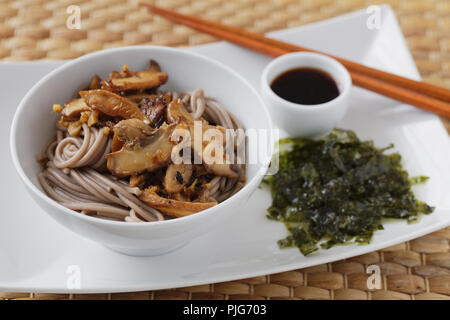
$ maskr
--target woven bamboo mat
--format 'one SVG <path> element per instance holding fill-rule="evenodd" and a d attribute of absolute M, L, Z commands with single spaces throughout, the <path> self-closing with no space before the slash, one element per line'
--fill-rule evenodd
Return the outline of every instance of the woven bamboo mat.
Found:
<path fill-rule="evenodd" d="M 450 227 L 415 240 L 382 250 L 346 260 L 293 271 L 236 281 L 169 290 L 116 294 L 73 295 L 21 293 L 0 293 L 0 299 L 269 299 L 450 299 Z M 214 38 L 150 15 L 132 0 L 18 0 L 14 1 L 0 0 L 0 60 L 9 61 L 47 59 L 71 59 L 89 52 L 112 47 L 137 44 L 153 44 L 175 46 L 185 46 L 217 41 Z M 450 88 L 450 0 L 391 0 L 379 1 L 357 0 L 274 0 L 270 1 L 244 0 L 160 0 L 155 2 L 160 5 L 259 32 L 263 32 L 292 27 L 324 19 L 379 3 L 388 3 L 393 7 L 424 81 Z M 372 264 L 377 264 L 382 272 L 381 290 L 367 290 L 365 269 Z M 70 30 L 65 27 L 67 17 L 66 8 L 75 4 L 81 6 L 82 30 Z M 449 130 L 449 121 L 443 120 Z"/>

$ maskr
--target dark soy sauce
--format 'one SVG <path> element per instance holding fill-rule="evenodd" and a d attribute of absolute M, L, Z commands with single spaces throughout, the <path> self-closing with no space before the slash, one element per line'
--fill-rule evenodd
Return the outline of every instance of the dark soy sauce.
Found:
<path fill-rule="evenodd" d="M 339 94 L 339 90 L 336 83 L 332 77 L 327 73 L 318 69 L 302 67 L 289 70 L 277 76 L 271 83 L 271 88 L 277 95 L 286 100 L 294 103 L 306 105 L 312 105 L 324 103 L 336 98 Z"/>

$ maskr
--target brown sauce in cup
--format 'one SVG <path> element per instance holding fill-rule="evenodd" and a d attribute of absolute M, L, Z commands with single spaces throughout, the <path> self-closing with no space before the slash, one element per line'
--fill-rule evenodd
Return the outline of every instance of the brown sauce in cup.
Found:
<path fill-rule="evenodd" d="M 339 95 L 339 90 L 335 81 L 329 74 L 319 69 L 303 67 L 301 68 L 297 68 L 286 71 L 276 77 L 271 84 L 271 88 L 277 95 L 286 100 L 294 103 L 306 105 L 312 105 L 324 103 L 334 99 Z"/>

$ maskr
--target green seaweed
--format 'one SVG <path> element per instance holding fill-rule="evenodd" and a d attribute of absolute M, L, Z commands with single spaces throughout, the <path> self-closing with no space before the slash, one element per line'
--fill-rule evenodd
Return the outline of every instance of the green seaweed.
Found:
<path fill-rule="evenodd" d="M 393 145 L 382 149 L 376 148 L 371 141 L 360 141 L 353 131 L 336 129 L 323 139 L 289 138 L 280 140 L 279 171 L 274 175 L 265 177 L 264 182 L 270 188 L 273 200 L 268 210 L 268 218 L 284 222 L 289 232 L 289 236 L 277 242 L 281 248 L 297 246 L 304 255 L 308 255 L 318 250 L 319 246 L 326 249 L 338 245 L 353 243 L 368 244 L 376 230 L 383 229 L 383 219 L 392 218 L 415 222 L 420 214 L 430 214 L 434 208 L 416 199 L 411 189 L 412 185 L 423 183 L 428 179 L 422 176 L 410 178 L 401 165 L 401 156 L 397 153 L 384 154 Z"/>

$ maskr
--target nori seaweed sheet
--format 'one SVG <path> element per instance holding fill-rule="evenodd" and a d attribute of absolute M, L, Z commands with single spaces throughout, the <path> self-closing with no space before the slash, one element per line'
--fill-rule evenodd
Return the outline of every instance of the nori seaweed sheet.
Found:
<path fill-rule="evenodd" d="M 401 165 L 401 157 L 398 153 L 384 154 L 392 145 L 382 149 L 376 148 L 372 141 L 360 141 L 353 131 L 336 129 L 324 138 L 317 140 L 301 138 L 287 138 L 279 141 L 280 147 L 290 149 L 279 153 L 279 171 L 274 175 L 265 177 L 264 182 L 270 188 L 273 200 L 268 212 L 268 218 L 284 222 L 290 235 L 277 243 L 283 248 L 297 246 L 305 256 L 314 252 L 320 247 L 329 248 L 335 245 L 353 243 L 366 244 L 370 242 L 375 231 L 383 228 L 383 218 L 405 219 L 409 222 L 415 222 L 420 214 L 430 214 L 434 208 L 416 199 L 411 189 L 412 185 L 425 182 L 427 178 L 422 176 L 411 178 Z"/>

